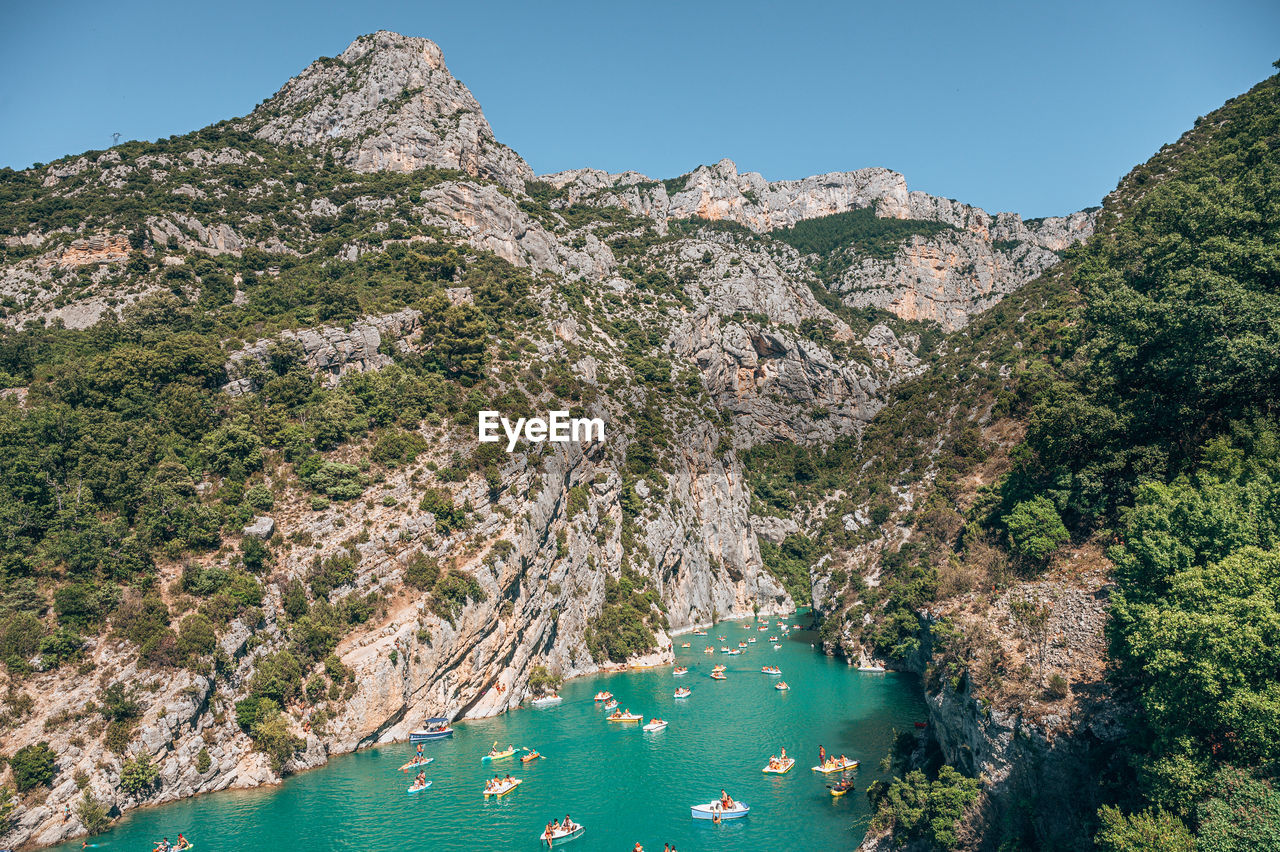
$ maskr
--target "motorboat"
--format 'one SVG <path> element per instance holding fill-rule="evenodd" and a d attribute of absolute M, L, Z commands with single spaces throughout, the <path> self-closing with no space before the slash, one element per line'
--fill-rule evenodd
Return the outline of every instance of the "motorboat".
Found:
<path fill-rule="evenodd" d="M 643 730 L 646 732 L 658 732 L 664 730 L 669 725 L 665 720 L 654 718 L 643 726 Z"/>
<path fill-rule="evenodd" d="M 414 743 L 451 737 L 454 732 L 446 717 L 435 717 L 426 719 L 423 728 L 409 732 L 410 743 Z"/>
<path fill-rule="evenodd" d="M 613 697 L 612 692 L 603 691 L 599 691 L 594 697 L 594 701 L 607 701 Z"/>
<path fill-rule="evenodd" d="M 681 676 L 687 674 L 689 670 L 687 667 L 677 666 L 673 671 L 673 676 Z"/>
<path fill-rule="evenodd" d="M 674 698 L 679 699 L 688 698 L 691 694 L 691 689 L 683 687 L 675 689 Z"/>
<path fill-rule="evenodd" d="M 563 699 L 557 694 L 553 694 L 532 699 L 531 704 L 535 707 L 542 707 L 551 706 L 560 703 Z"/>
<path fill-rule="evenodd" d="M 779 691 L 789 691 L 790 689 L 789 685 L 784 681 L 778 681 L 775 685 L 775 689 Z"/>
<path fill-rule="evenodd" d="M 782 673 L 778 667 L 774 666 L 764 666 L 761 670 L 762 673 L 773 676 L 780 676 Z"/>

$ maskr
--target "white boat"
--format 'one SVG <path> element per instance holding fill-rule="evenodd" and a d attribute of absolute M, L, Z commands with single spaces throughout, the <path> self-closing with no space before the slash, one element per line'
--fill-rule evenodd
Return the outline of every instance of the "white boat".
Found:
<path fill-rule="evenodd" d="M 876 673 L 883 673 L 887 671 L 883 666 L 877 665 L 873 665 L 867 666 L 861 665 L 857 667 L 857 671 L 861 672 Z"/>
<path fill-rule="evenodd" d="M 677 689 L 674 694 L 674 698 L 679 699 L 683 699 L 689 697 L 691 694 L 691 690 L 687 688 L 682 688 Z"/>
<path fill-rule="evenodd" d="M 651 719 L 651 721 L 643 726 L 643 730 L 646 732 L 656 732 L 664 730 L 668 725 L 667 721 L 659 719 Z"/>
<path fill-rule="evenodd" d="M 735 802 L 732 808 L 723 808 L 718 800 L 707 804 L 691 806 L 692 818 L 711 820 L 718 814 L 722 820 L 746 817 L 750 810 L 749 806 L 741 802 Z"/>
<path fill-rule="evenodd" d="M 559 703 L 562 701 L 562 697 L 557 694 L 553 695 L 545 696 L 533 699 L 531 702 L 532 706 L 539 707 L 551 706 Z"/>
<path fill-rule="evenodd" d="M 539 836 L 540 841 L 550 847 L 561 845 L 579 837 L 584 833 L 584 826 L 575 823 L 571 828 L 558 828 L 549 835 L 545 831 Z"/>
<path fill-rule="evenodd" d="M 444 738 L 452 736 L 453 730 L 446 717 L 434 717 L 426 720 L 424 728 L 417 730 L 411 731 L 409 737 L 410 743 L 415 743 Z"/>
<path fill-rule="evenodd" d="M 774 643 L 773 646 L 774 650 L 778 650 L 782 648 L 781 644 Z"/>

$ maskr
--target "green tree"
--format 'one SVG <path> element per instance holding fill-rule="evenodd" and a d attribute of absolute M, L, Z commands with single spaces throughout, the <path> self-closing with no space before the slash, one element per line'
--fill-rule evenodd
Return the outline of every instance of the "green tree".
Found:
<path fill-rule="evenodd" d="M 125 760 L 121 768 L 120 786 L 124 791 L 135 797 L 142 797 L 155 786 L 159 778 L 159 769 L 152 762 L 150 755 L 144 751 L 133 758 Z"/>
<path fill-rule="evenodd" d="M 1095 845 L 1104 852 L 1196 852 L 1196 841 L 1194 835 L 1178 817 L 1161 809 L 1148 810 L 1126 815 L 1114 806 L 1104 806 L 1097 812 L 1101 826 L 1095 837 Z"/>
<path fill-rule="evenodd" d="M 1037 497 L 1017 504 L 1011 513 L 1003 519 L 1008 530 L 1012 549 L 1033 564 L 1042 566 L 1053 552 L 1069 541 L 1070 535 L 1052 502 L 1044 497 Z"/>
<path fill-rule="evenodd" d="M 85 790 L 75 806 L 75 812 L 86 831 L 90 836 L 99 834 L 106 830 L 111 821 L 107 808 L 89 790 Z"/>
<path fill-rule="evenodd" d="M 40 786 L 46 786 L 51 783 L 55 773 L 56 756 L 47 742 L 42 741 L 36 744 L 25 746 L 13 754 L 9 761 L 17 791 L 23 793 Z"/>

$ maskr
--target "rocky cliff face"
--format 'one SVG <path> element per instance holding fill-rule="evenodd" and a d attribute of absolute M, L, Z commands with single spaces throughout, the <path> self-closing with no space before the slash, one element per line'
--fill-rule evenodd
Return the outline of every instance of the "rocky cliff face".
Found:
<path fill-rule="evenodd" d="M 1004 296 L 1057 262 L 1057 253 L 1092 234 L 1094 211 L 1025 222 L 1013 212 L 991 215 L 981 209 L 921 192 L 909 192 L 904 176 L 886 169 L 869 169 L 816 176 L 796 181 L 768 182 L 758 173 L 740 174 L 732 160 L 725 159 L 674 181 L 655 182 L 633 171 L 616 175 L 588 169 L 559 173 L 546 179 L 564 190 L 572 203 L 617 204 L 658 221 L 692 218 L 735 222 L 762 234 L 804 221 L 870 207 L 878 217 L 944 223 L 953 229 L 932 237 L 916 237 L 904 243 L 889 261 L 851 254 L 847 258 L 847 269 L 831 286 L 848 306 L 882 308 L 904 319 L 935 322 L 950 332 L 964 326 L 969 317 L 990 307 Z"/>
<path fill-rule="evenodd" d="M 388 170 L 406 172 L 427 167 L 454 168 L 475 177 L 486 177 L 517 189 L 533 172 L 517 153 L 498 142 L 470 90 L 449 73 L 439 47 L 431 41 L 382 31 L 357 39 L 339 57 L 317 60 L 243 121 L 256 135 L 273 143 L 317 146 L 359 171 Z"/>
<path fill-rule="evenodd" d="M 476 453 L 474 423 L 422 422 L 415 431 L 429 449 L 402 467 L 372 466 L 358 441 L 325 457 L 364 470 L 360 500 L 328 504 L 303 487 L 279 459 L 262 476 L 277 502 L 254 534 L 267 537 L 274 556 L 262 605 L 218 636 L 225 663 L 220 671 L 159 673 L 140 665 L 135 646 L 102 635 L 86 647 L 83 674 L 61 667 L 21 682 L 6 675 L 12 722 L 0 729 L 0 752 L 47 739 L 59 755 L 57 782 L 45 797 L 28 801 L 4 844 L 51 843 L 84 830 L 61 811 L 86 789 L 116 812 L 212 790 L 266 783 L 368 743 L 402 738 L 427 715 L 480 716 L 503 712 L 526 698 L 533 665 L 569 676 L 595 670 L 588 626 L 605 608 L 609 583 L 632 571 L 657 593 L 665 623 L 648 661 L 670 659 L 667 632 L 722 616 L 789 611 L 795 604 L 761 560 L 758 535 L 775 540 L 800 526 L 753 515 L 740 452 L 762 442 L 822 444 L 862 431 L 894 385 L 925 370 L 918 336 L 892 316 L 955 327 L 1057 258 L 1054 253 L 1091 232 L 1091 214 L 1032 223 L 908 191 L 903 176 L 880 168 L 771 183 L 726 161 L 669 182 L 584 170 L 545 177 L 555 196 L 548 203 L 520 156 L 496 141 L 477 104 L 430 41 L 378 32 L 358 39 L 338 57 L 315 62 L 225 135 L 143 152 L 115 150 L 53 164 L 31 178 L 55 199 L 97 198 L 107 213 L 84 223 L 34 226 L 8 236 L 0 281 L 10 327 L 56 321 L 84 328 L 157 292 L 215 312 L 268 303 L 287 282 L 289 266 L 317 257 L 316 278 L 420 244 L 441 245 L 478 264 L 498 258 L 527 275 L 540 313 L 487 371 L 485 380 L 524 390 L 535 407 L 561 404 L 547 383 L 573 384 L 573 404 L 608 423 L 604 444 L 522 447 L 484 472 L 458 464 Z M 324 596 L 333 605 L 367 600 L 375 615 L 343 637 L 335 652 L 351 677 L 333 678 L 325 698 L 284 708 L 287 724 L 306 746 L 275 768 L 236 723 L 234 707 L 263 657 L 291 646 L 298 628 L 285 610 L 285 589 L 334 557 L 351 561 L 352 574 Z M 225 351 L 225 402 L 256 393 L 275 346 L 289 346 L 321 387 L 416 356 L 426 315 L 396 307 L 342 325 L 318 321 L 251 332 Z M 905 241 L 889 262 L 851 255 L 834 288 L 846 305 L 887 308 L 873 323 L 828 307 L 810 261 L 769 234 L 804 220 L 867 208 L 884 217 L 946 223 L 943 236 Z M 100 716 L 81 708 L 112 684 L 124 684 L 139 705 L 139 722 L 123 754 L 149 754 L 161 768 L 156 790 L 136 798 L 118 787 L 124 756 L 106 750 Z M 406 567 L 422 557 L 475 582 L 476 589 L 445 611 L 405 582 Z M 448 522 L 422 506 L 428 482 L 466 519 Z M 162 563 L 156 588 L 175 604 L 181 564 Z M 222 281 L 215 258 L 243 259 L 244 274 Z M 226 569 L 236 553 L 226 548 L 191 561 Z M 454 306 L 474 301 L 463 281 L 444 289 Z M 643 444 L 656 459 L 639 472 L 628 455 Z M 210 476 L 198 489 L 211 494 L 220 485 Z"/>

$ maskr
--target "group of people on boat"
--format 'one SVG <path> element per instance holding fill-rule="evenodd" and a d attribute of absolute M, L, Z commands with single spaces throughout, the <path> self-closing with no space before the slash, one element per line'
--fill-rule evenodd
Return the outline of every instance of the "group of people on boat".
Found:
<path fill-rule="evenodd" d="M 513 780 L 509 773 L 504 777 L 496 775 L 490 780 L 485 783 L 484 792 L 489 793 L 498 792 L 510 784 Z"/>
<path fill-rule="evenodd" d="M 182 850 L 189 849 L 193 844 L 185 838 L 183 834 L 179 832 L 177 841 L 171 844 L 166 835 L 160 842 L 156 844 L 155 852 L 179 852 Z"/>
<path fill-rule="evenodd" d="M 770 755 L 768 764 L 768 768 L 772 770 L 780 770 L 788 759 L 785 747 L 781 748 L 781 756 Z"/>
<path fill-rule="evenodd" d="M 543 836 L 545 840 L 549 841 L 553 839 L 558 835 L 562 833 L 571 833 L 581 827 L 572 821 L 570 816 L 567 814 L 562 822 L 557 820 L 547 824 Z"/>

